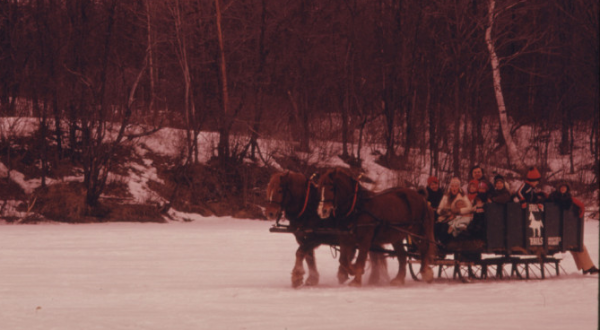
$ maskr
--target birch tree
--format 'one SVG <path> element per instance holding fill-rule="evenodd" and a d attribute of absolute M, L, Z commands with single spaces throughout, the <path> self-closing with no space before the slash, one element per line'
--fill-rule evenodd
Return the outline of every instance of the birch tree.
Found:
<path fill-rule="evenodd" d="M 500 61 L 497 55 L 494 41 L 492 33 L 495 22 L 496 14 L 496 0 L 488 0 L 488 25 L 486 29 L 485 38 L 486 43 L 489 53 L 491 69 L 492 68 L 494 92 L 496 99 L 498 108 L 498 112 L 502 133 L 506 144 L 507 150 L 508 164 L 516 166 L 520 170 L 526 169 L 526 167 L 517 147 L 512 138 L 510 129 L 504 97 L 501 84 Z"/>

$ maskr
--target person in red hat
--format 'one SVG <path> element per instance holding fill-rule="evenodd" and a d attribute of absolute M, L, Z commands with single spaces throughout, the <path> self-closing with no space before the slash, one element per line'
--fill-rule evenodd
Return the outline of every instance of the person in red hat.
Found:
<path fill-rule="evenodd" d="M 467 188 L 467 198 L 468 196 L 470 202 L 473 203 L 474 203 L 476 196 L 477 198 L 478 191 L 479 181 L 475 180 L 471 180 L 468 185 Z"/>
<path fill-rule="evenodd" d="M 467 231 L 472 238 L 477 238 L 484 239 L 485 235 L 485 225 L 484 208 L 485 204 L 491 202 L 489 195 L 489 187 L 485 181 L 479 181 L 476 196 L 473 200 L 473 204 L 474 212 L 473 219 L 469 225 Z"/>
<path fill-rule="evenodd" d="M 531 167 L 527 173 L 525 181 L 517 191 L 517 196 L 522 205 L 523 208 L 527 208 L 527 204 L 534 203 L 541 204 L 545 198 L 544 193 L 537 189 L 541 179 L 541 175 L 536 167 Z"/>
<path fill-rule="evenodd" d="M 470 169 L 469 174 L 469 184 L 473 181 L 477 182 L 476 183 L 476 187 L 478 187 L 480 182 L 485 182 L 488 187 L 492 186 L 490 182 L 487 178 L 483 169 L 480 165 L 475 165 Z M 464 190 L 468 192 L 468 186 L 464 188 L 466 189 Z"/>

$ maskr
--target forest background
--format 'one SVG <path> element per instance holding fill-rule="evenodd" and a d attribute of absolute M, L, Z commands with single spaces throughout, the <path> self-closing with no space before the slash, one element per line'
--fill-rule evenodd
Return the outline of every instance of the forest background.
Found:
<path fill-rule="evenodd" d="M 583 0 L 425 0 L 330 0 L 277 1 L 273 0 L 76 0 L 0 0 L 0 118 L 6 119 L 0 127 L 0 162 L 6 165 L 0 183 L 0 207 L 5 208 L 8 200 L 22 201 L 17 206 L 28 214 L 73 222 L 107 219 L 160 220 L 169 208 L 198 213 L 258 218 L 266 184 L 272 171 L 290 169 L 309 174 L 324 166 L 327 157 L 336 157 L 359 169 L 366 153 L 377 158 L 377 163 L 402 175 L 403 185 L 416 186 L 420 168 L 446 180 L 455 175 L 465 180 L 470 166 L 480 163 L 490 174 L 498 172 L 519 180 L 528 166 L 537 166 L 548 182 L 569 180 L 579 194 L 597 202 L 599 166 L 599 2 Z M 166 202 L 127 206 L 127 182 L 114 174 L 129 172 L 131 162 L 142 162 L 134 150 L 141 138 L 166 129 L 179 129 L 182 133 L 175 143 L 177 158 L 149 154 L 161 180 L 149 184 Z M 27 193 L 10 177 L 13 171 L 41 181 L 34 193 Z M 24 134 L 19 123 L 34 118 L 37 125 L 32 134 Z M 208 148 L 198 144 L 202 133 L 212 133 Z M 558 156 L 569 161 L 558 170 L 551 165 Z M 70 176 L 82 177 L 78 182 L 55 180 Z"/>

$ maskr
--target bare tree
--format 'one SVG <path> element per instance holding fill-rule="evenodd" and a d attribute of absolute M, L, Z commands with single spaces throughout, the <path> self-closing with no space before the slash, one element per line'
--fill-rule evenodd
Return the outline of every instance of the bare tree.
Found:
<path fill-rule="evenodd" d="M 180 0 L 176 0 L 171 9 L 175 26 L 176 42 L 176 52 L 181 70 L 183 75 L 184 87 L 184 110 L 186 122 L 186 132 L 187 154 L 186 163 L 196 163 L 198 159 L 198 148 L 197 137 L 199 132 L 196 128 L 196 109 L 194 99 L 192 92 L 192 80 L 188 55 L 188 32 L 185 28 L 186 24 L 182 17 Z M 149 49 L 151 49 L 150 45 L 149 43 Z"/>
<path fill-rule="evenodd" d="M 519 170 L 523 171 L 526 167 L 522 156 L 512 138 L 504 96 L 502 89 L 501 72 L 501 63 L 496 51 L 496 40 L 493 34 L 493 31 L 498 15 L 504 11 L 508 10 L 520 3 L 520 1 L 516 1 L 508 5 L 500 10 L 496 8 L 496 0 L 488 0 L 488 23 L 486 28 L 485 39 L 489 52 L 491 69 L 492 69 L 494 88 L 494 92 L 497 102 L 498 110 L 498 114 L 502 131 L 507 150 L 508 163 L 515 166 Z M 527 45 L 522 48 L 527 48 Z M 513 57 L 517 55 L 516 53 Z"/>
<path fill-rule="evenodd" d="M 219 159 L 224 163 L 230 158 L 229 141 L 231 122 L 231 115 L 229 107 L 230 100 L 229 97 L 229 92 L 227 80 L 227 70 L 222 25 L 222 16 L 220 6 L 220 0 L 214 0 L 216 15 L 217 33 L 219 48 L 219 65 L 220 77 L 222 110 L 219 123 L 219 138 L 218 151 Z"/>

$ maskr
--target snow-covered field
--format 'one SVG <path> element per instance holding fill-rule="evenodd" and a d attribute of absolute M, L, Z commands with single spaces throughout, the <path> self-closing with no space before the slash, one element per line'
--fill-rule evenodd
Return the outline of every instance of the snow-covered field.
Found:
<path fill-rule="evenodd" d="M 371 286 L 356 288 L 337 285 L 337 263 L 328 247 L 317 249 L 317 261 L 322 277 L 318 287 L 290 288 L 290 277 L 296 245 L 292 235 L 268 233 L 272 222 L 213 218 L 200 218 L 190 222 L 172 222 L 165 224 L 118 223 L 74 225 L 60 224 L 0 225 L 0 329 L 61 329 L 161 329 L 478 329 L 598 329 L 598 276 L 583 276 L 576 268 L 570 254 L 558 255 L 567 274 L 544 280 L 486 280 L 467 284 L 445 280 L 428 284 L 412 281 L 408 275 L 405 287 Z M 598 220 L 586 221 L 585 243 L 598 266 Z M 389 259 L 391 276 L 395 270 L 396 260 Z"/>

